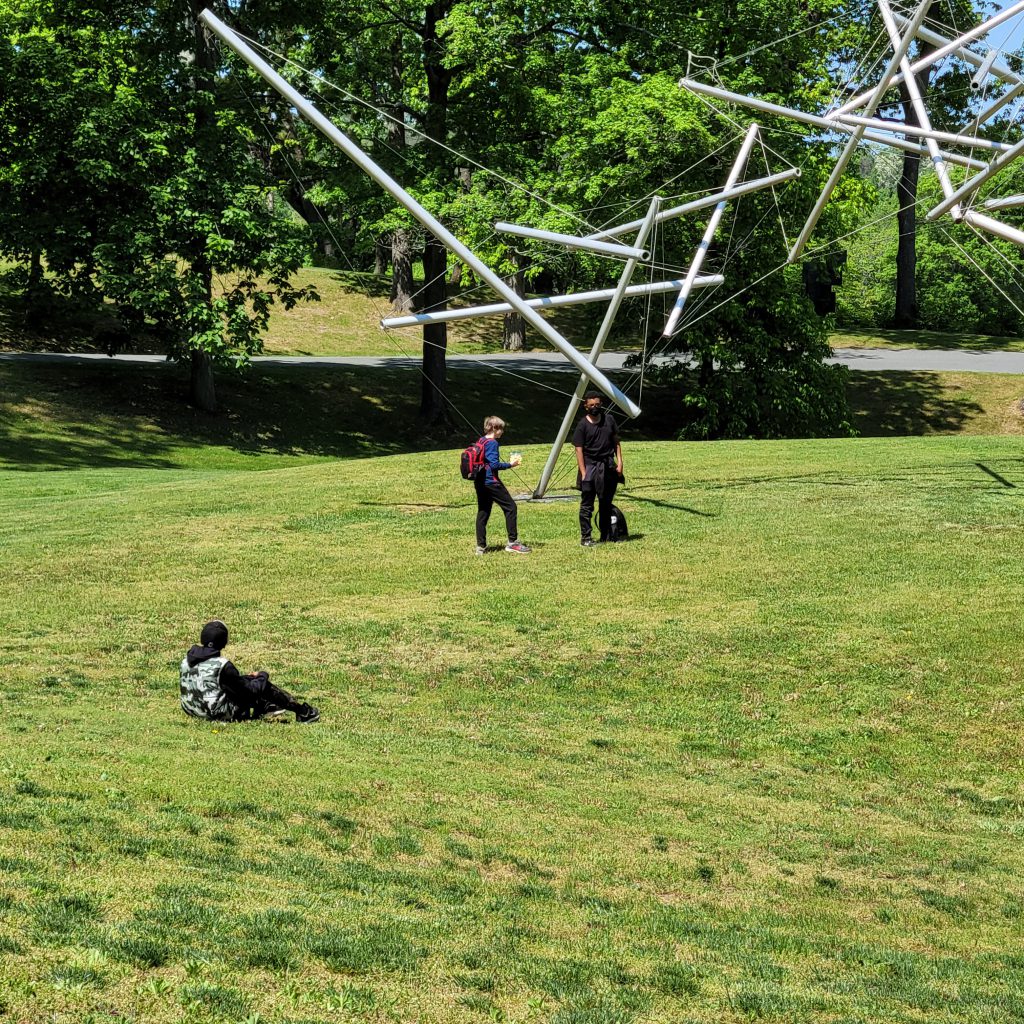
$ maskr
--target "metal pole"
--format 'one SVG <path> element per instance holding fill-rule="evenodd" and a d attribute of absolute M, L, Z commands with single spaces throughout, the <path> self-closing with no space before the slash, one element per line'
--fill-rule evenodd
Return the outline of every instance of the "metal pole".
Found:
<path fill-rule="evenodd" d="M 498 275 L 461 242 L 327 118 L 274 71 L 231 30 L 207 9 L 200 14 L 200 19 L 240 57 L 254 69 L 289 102 L 440 241 L 456 255 L 515 309 L 523 318 L 558 349 L 610 399 L 632 419 L 639 415 L 640 409 L 507 285 Z"/>
<path fill-rule="evenodd" d="M 1024 82 L 1019 82 L 983 110 L 968 124 L 961 130 L 962 134 L 971 135 L 976 132 L 991 118 L 1000 110 L 1024 91 Z"/>
<path fill-rule="evenodd" d="M 976 91 L 979 91 L 985 87 L 986 81 L 998 56 L 998 50 L 993 48 L 988 51 L 982 63 L 978 68 L 971 80 L 971 88 Z"/>
<path fill-rule="evenodd" d="M 900 65 L 905 78 L 904 85 L 920 126 L 927 129 L 931 129 L 930 119 L 922 97 L 915 73 L 911 72 L 909 60 L 905 55 Z M 953 186 L 949 178 L 949 173 L 939 152 L 938 145 L 934 138 L 926 136 L 925 141 L 931 157 L 934 169 L 944 195 L 948 198 L 953 193 Z M 887 0 L 876 0 L 891 42 L 895 47 L 902 41 Z M 960 217 L 959 208 L 953 203 L 952 215 L 957 221 Z"/>
<path fill-rule="evenodd" d="M 678 82 L 679 86 L 693 92 L 779 116 L 849 135 L 854 129 L 838 120 L 834 114 L 827 118 L 822 116 L 807 113 L 715 87 L 682 77 Z M 870 130 L 865 130 L 863 138 L 907 151 L 921 154 L 926 152 L 921 145 L 905 140 L 892 138 Z M 948 162 L 979 168 L 985 166 L 985 162 L 956 154 L 945 153 L 945 157 Z"/>
<path fill-rule="evenodd" d="M 791 180 L 800 176 L 801 172 L 799 168 L 790 168 L 784 171 L 762 178 L 742 183 L 731 189 L 716 193 L 658 213 L 655 224 L 661 224 L 665 222 L 708 207 L 715 206 L 720 201 L 726 200 Z M 634 230 L 642 225 L 644 219 L 639 219 L 593 233 L 588 238 L 602 238 L 615 237 L 627 231 Z"/>
<path fill-rule="evenodd" d="M 787 261 L 792 264 L 799 258 L 846 167 L 860 143 L 865 130 L 861 127 L 855 130 L 848 141 L 788 256 Z M 891 77 L 904 58 L 913 40 L 916 29 L 923 21 L 932 0 L 920 0 L 910 28 L 898 45 L 883 74 L 881 80 L 872 92 L 865 106 L 864 113 L 869 117 L 874 114 L 876 108 L 890 86 Z"/>
<path fill-rule="evenodd" d="M 936 130 L 930 127 L 915 126 L 899 122 L 890 122 L 877 118 L 866 118 L 850 114 L 839 115 L 839 121 L 853 125 L 861 125 L 925 138 L 975 148 L 989 148 L 1001 151 L 1010 149 L 1009 144 L 987 139 Z"/>
<path fill-rule="evenodd" d="M 569 432 L 581 398 L 585 392 L 587 383 L 586 377 L 581 376 L 533 495 L 536 499 L 542 497 L 546 491 L 561 451 Z M 635 269 L 637 261 L 631 258 L 625 266 L 596 337 L 590 353 L 591 361 L 596 362 L 601 353 L 622 300 L 627 291 L 628 283 Z M 660 197 L 655 196 L 652 200 L 646 217 L 641 225 L 635 241 L 637 247 L 642 246 L 653 228 L 660 203 Z"/>
<path fill-rule="evenodd" d="M 726 202 L 720 199 L 710 218 L 704 234 L 691 263 L 682 287 L 663 331 L 663 336 L 668 337 L 674 332 L 692 289 L 692 284 L 698 273 L 726 208 Z M 750 125 L 743 143 L 731 169 L 725 185 L 726 191 L 734 186 L 743 172 L 758 133 L 758 125 L 755 123 Z"/>
<path fill-rule="evenodd" d="M 1009 150 L 1000 154 L 991 161 L 987 168 L 966 181 L 962 186 L 926 214 L 926 220 L 930 221 L 935 219 L 957 204 L 959 200 L 972 193 L 986 180 L 1013 161 L 1024 151 L 1024 138 Z"/>
<path fill-rule="evenodd" d="M 961 40 L 954 41 L 923 25 L 917 32 L 919 38 L 936 46 L 941 47 L 958 44 L 955 51 L 956 56 L 978 68 L 982 66 L 985 59 L 963 45 Z M 989 68 L 989 73 L 1003 81 L 1009 84 L 1016 84 L 1022 81 L 1021 77 L 1010 69 L 1006 64 L 997 57 Z M 894 11 L 894 16 L 899 23 L 905 20 L 902 15 Z"/>
<path fill-rule="evenodd" d="M 383 328 L 391 329 L 432 323 L 454 321 L 507 313 L 513 308 L 506 302 L 488 305 L 450 309 L 442 312 L 414 314 L 398 317 L 383 318 L 380 323 Z M 531 307 L 541 309 L 582 304 L 610 299 L 617 293 L 616 287 L 598 290 L 537 298 L 526 300 Z M 668 281 L 631 285 L 625 291 L 626 298 L 678 291 L 684 282 L 680 279 Z M 712 287 L 724 283 L 723 275 L 703 275 L 694 282 L 694 288 Z"/>
<path fill-rule="evenodd" d="M 516 236 L 550 242 L 572 248 L 645 261 L 649 255 L 647 251 L 619 244 L 599 241 L 588 238 L 557 233 L 504 222 L 496 222 L 493 226 L 495 231 Z"/>
<path fill-rule="evenodd" d="M 966 211 L 962 219 L 965 223 L 1003 238 L 1019 246 L 1024 247 L 1024 232 L 986 216 L 972 211 Z"/>
<path fill-rule="evenodd" d="M 1024 195 L 1017 195 L 998 199 L 989 199 L 984 201 L 984 208 L 992 210 L 1024 206 Z"/>
<path fill-rule="evenodd" d="M 1018 2 L 954 40 L 950 41 L 919 24 L 913 29 L 912 36 L 920 36 L 923 40 L 939 44 L 938 49 L 913 63 L 910 69 L 915 73 L 928 67 L 954 53 L 970 63 L 980 62 L 984 59 L 966 49 L 965 44 L 986 34 L 994 28 L 1024 11 L 1024 0 Z M 835 114 L 849 113 L 861 106 L 872 93 L 864 92 L 854 97 L 831 113 Z M 916 21 L 917 17 L 912 20 L 900 15 L 896 15 L 898 23 L 905 29 Z M 889 82 L 890 87 L 903 81 L 903 75 L 898 75 Z M 993 65 L 992 72 L 1003 78 L 997 69 L 997 65 Z M 1003 65 L 1003 69 L 1012 75 L 1011 71 Z M 1019 80 L 1016 75 L 1013 80 Z"/>

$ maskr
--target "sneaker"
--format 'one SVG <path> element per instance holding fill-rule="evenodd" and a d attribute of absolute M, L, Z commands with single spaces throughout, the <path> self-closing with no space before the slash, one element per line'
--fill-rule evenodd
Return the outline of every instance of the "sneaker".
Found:
<path fill-rule="evenodd" d="M 288 713 L 287 709 L 277 705 L 268 705 L 266 709 L 260 717 L 266 721 L 281 721 Z"/>
<path fill-rule="evenodd" d="M 485 554 L 487 549 L 486 546 L 477 545 L 475 550 L 475 554 L 479 556 Z"/>
<path fill-rule="evenodd" d="M 586 547 L 592 547 L 597 546 L 597 542 L 590 538 L 586 538 L 581 541 L 581 546 Z"/>
<path fill-rule="evenodd" d="M 520 542 L 516 541 L 507 544 L 504 550 L 511 553 L 524 554 L 531 553 L 531 548 Z"/>
<path fill-rule="evenodd" d="M 320 717 L 320 711 L 315 707 L 307 703 L 304 703 L 297 706 L 295 713 L 295 722 L 301 724 L 310 723 L 318 721 Z"/>

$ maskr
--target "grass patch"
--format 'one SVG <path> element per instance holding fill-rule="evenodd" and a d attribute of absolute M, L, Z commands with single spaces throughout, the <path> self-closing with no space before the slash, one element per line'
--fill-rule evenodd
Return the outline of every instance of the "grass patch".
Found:
<path fill-rule="evenodd" d="M 925 330 L 876 328 L 869 331 L 839 330 L 832 333 L 830 343 L 833 348 L 901 348 L 978 351 L 1024 351 L 1024 338 L 996 336 L 968 333 L 956 333 Z"/>
<path fill-rule="evenodd" d="M 81 432 L 87 400 L 62 397 L 51 380 L 46 419 L 4 413 L 5 440 L 52 471 L 1 470 L 0 721 L 0 756 L 0 1000 L 12 1020 L 313 1021 L 346 1017 L 445 1024 L 490 1019 L 576 1022 L 769 1020 L 901 1022 L 946 1016 L 971 1024 L 1020 1018 L 1024 987 L 1017 950 L 1022 916 L 1019 650 L 1024 469 L 1017 438 L 973 436 L 708 444 L 631 439 L 622 504 L 641 540 L 581 551 L 572 503 L 523 505 L 520 520 L 532 557 L 473 556 L 473 496 L 456 474 L 452 448 L 389 454 L 387 433 L 369 438 L 357 459 L 336 462 L 281 428 L 280 444 L 243 452 L 221 421 L 193 434 L 155 407 L 122 421 L 123 440 Z M 188 721 L 177 708 L 176 664 L 211 614 L 232 625 L 231 657 L 321 704 L 325 716 L 314 728 Z M 159 462 L 129 459 L 147 416 L 161 422 Z M 39 379 L 4 366 L 27 403 Z M 540 465 L 544 444 L 523 442 L 529 465 Z"/>

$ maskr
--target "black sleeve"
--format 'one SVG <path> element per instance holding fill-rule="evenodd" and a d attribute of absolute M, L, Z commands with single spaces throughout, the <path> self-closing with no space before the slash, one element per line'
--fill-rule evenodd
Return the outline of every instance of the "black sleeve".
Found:
<path fill-rule="evenodd" d="M 611 435 L 614 443 L 618 444 L 620 440 L 619 434 L 618 425 L 614 418 L 609 415 L 609 419 L 611 430 Z"/>
<path fill-rule="evenodd" d="M 574 432 L 572 442 L 574 447 L 581 448 L 585 446 L 586 439 L 585 434 L 585 429 L 583 420 L 581 419 L 577 425 Z"/>

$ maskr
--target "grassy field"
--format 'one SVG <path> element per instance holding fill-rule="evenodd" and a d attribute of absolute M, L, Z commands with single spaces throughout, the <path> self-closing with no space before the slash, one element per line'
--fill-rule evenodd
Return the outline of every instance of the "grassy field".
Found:
<path fill-rule="evenodd" d="M 420 1022 L 490 1021 L 596 1024 L 707 1022 L 998 1022 L 1024 1019 L 1024 809 L 1020 629 L 1024 467 L 1018 438 L 974 436 L 692 445 L 653 440 L 641 425 L 628 447 L 630 543 L 581 551 L 571 502 L 521 506 L 522 533 L 535 554 L 472 556 L 472 496 L 447 452 L 408 429 L 409 379 L 360 398 L 362 378 L 256 375 L 225 391 L 229 415 L 204 420 L 160 398 L 159 369 L 0 366 L 0 566 L 0 1019 L 34 1024 Z M 210 725 L 185 719 L 177 706 L 177 664 L 203 620 L 216 614 L 232 625 L 231 656 L 322 705 L 319 725 Z M 517 412 L 508 439 L 536 472 L 561 395 Z M 906 380 L 904 414 L 939 416 L 939 394 Z M 95 398 L 113 380 L 123 405 L 100 417 Z M 486 382 L 466 382 L 466 409 L 484 408 Z M 965 408 L 984 399 L 945 388 Z"/>
<path fill-rule="evenodd" d="M 836 330 L 830 337 L 833 348 L 906 348 L 983 351 L 1024 351 L 1024 338 L 964 333 L 952 333 L 922 330 L 901 330 L 877 328 L 868 331 Z"/>

